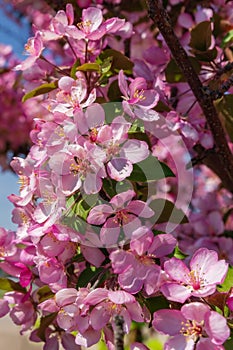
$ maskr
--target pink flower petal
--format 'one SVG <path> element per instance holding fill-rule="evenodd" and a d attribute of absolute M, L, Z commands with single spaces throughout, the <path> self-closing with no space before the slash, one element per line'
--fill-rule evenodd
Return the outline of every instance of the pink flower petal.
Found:
<path fill-rule="evenodd" d="M 101 335 L 100 331 L 95 330 L 91 329 L 86 330 L 83 334 L 79 333 L 76 335 L 75 342 L 77 344 L 83 346 L 87 348 L 97 343 L 100 339 Z"/>
<path fill-rule="evenodd" d="M 100 251 L 100 249 L 92 247 L 81 245 L 81 251 L 84 257 L 88 262 L 97 267 L 100 267 L 102 263 L 105 259 L 105 255 Z"/>
<path fill-rule="evenodd" d="M 164 283 L 160 288 L 161 291 L 168 300 L 176 301 L 177 302 L 184 303 L 191 295 L 192 294 L 190 290 L 186 287 L 185 286 L 174 283 Z"/>
<path fill-rule="evenodd" d="M 192 302 L 192 303 L 184 305 L 181 309 L 181 311 L 185 318 L 190 320 L 194 320 L 198 322 L 200 322 L 204 321 L 205 317 L 210 311 L 209 307 L 206 305 L 202 303 L 198 302 Z"/>
<path fill-rule="evenodd" d="M 110 313 L 105 306 L 107 306 L 106 302 L 105 305 L 99 305 L 95 307 L 94 308 L 91 313 L 90 316 L 90 323 L 94 330 L 101 330 L 109 321 L 111 315 Z"/>
<path fill-rule="evenodd" d="M 211 340 L 214 344 L 220 345 L 224 343 L 226 341 L 230 334 L 230 330 L 227 324 L 226 318 L 221 315 L 217 312 L 211 311 L 209 315 L 206 315 L 205 322 L 205 329 Z"/>
<path fill-rule="evenodd" d="M 96 225 L 100 225 L 104 223 L 109 216 L 114 213 L 114 211 L 110 205 L 104 204 L 103 205 L 99 205 L 91 209 L 91 210 L 89 213 L 87 220 L 88 223 Z"/>
<path fill-rule="evenodd" d="M 72 288 L 64 288 L 66 289 L 62 289 L 56 293 L 55 299 L 58 306 L 62 307 L 63 306 L 74 303 L 78 295 L 78 293 L 76 289 Z"/>
<path fill-rule="evenodd" d="M 160 234 L 156 236 L 155 236 L 152 244 L 148 250 L 148 253 L 153 254 L 155 254 L 156 257 L 159 258 L 163 257 L 171 253 L 174 249 L 177 243 L 175 238 L 170 234 Z"/>
<path fill-rule="evenodd" d="M 131 294 L 124 291 L 109 291 L 108 293 L 108 297 L 113 303 L 118 304 L 124 304 L 131 303 L 135 302 L 135 298 Z"/>
<path fill-rule="evenodd" d="M 145 218 L 149 218 L 153 216 L 154 215 L 154 211 L 144 202 L 139 200 L 135 200 L 130 202 L 127 207 L 127 211 L 132 213 L 140 217 Z"/>
<path fill-rule="evenodd" d="M 110 177 L 115 180 L 117 181 L 121 181 L 128 177 L 131 173 L 133 169 L 133 167 L 130 161 L 125 158 L 113 158 L 112 160 L 108 162 L 107 166 L 107 170 Z"/>
<path fill-rule="evenodd" d="M 112 198 L 110 202 L 113 206 L 116 209 L 120 208 L 124 208 L 128 203 L 136 194 L 133 190 L 130 190 L 123 192 L 116 195 Z"/>
<path fill-rule="evenodd" d="M 171 259 L 165 262 L 164 267 L 165 272 L 169 275 L 169 277 L 175 281 L 180 282 L 184 282 L 187 284 L 189 284 L 189 275 L 190 271 L 183 261 L 176 258 L 171 258 Z"/>
<path fill-rule="evenodd" d="M 149 151 L 148 146 L 145 142 L 137 140 L 127 140 L 121 149 L 120 152 L 121 157 L 128 159 L 128 160 L 134 164 L 135 163 L 137 163 L 143 160 L 149 156 Z"/>
<path fill-rule="evenodd" d="M 183 323 L 187 322 L 185 318 L 179 310 L 171 310 L 163 309 L 165 310 L 160 310 L 154 313 L 152 324 L 155 329 L 156 330 L 165 334 L 172 336 L 179 334 L 183 326 L 182 322 Z"/>
<path fill-rule="evenodd" d="M 108 297 L 108 290 L 103 288 L 97 288 L 89 293 L 87 297 L 85 298 L 84 303 L 87 305 L 97 305 L 95 304 L 99 303 L 104 300 Z"/>

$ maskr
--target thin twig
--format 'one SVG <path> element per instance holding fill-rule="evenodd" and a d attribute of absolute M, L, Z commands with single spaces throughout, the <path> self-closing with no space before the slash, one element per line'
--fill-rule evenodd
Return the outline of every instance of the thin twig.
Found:
<path fill-rule="evenodd" d="M 224 186 L 233 193 L 233 157 L 226 140 L 225 133 L 216 110 L 210 97 L 204 93 L 202 84 L 190 61 L 186 52 L 180 43 L 173 29 L 167 12 L 163 7 L 161 1 L 157 0 L 147 0 L 149 12 L 149 16 L 158 27 L 168 46 L 177 64 L 185 76 L 187 81 L 203 112 L 213 136 L 215 144 L 215 158 L 214 163 L 212 160 L 208 161 L 208 165 L 220 178 Z M 203 162 L 206 164 L 206 158 Z"/>

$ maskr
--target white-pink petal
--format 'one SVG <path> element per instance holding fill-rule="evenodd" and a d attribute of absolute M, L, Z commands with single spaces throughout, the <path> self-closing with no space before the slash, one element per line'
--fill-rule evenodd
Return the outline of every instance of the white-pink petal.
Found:
<path fill-rule="evenodd" d="M 108 217 L 112 215 L 115 212 L 111 206 L 106 204 L 102 204 L 104 205 L 99 205 L 91 209 L 91 210 L 89 213 L 87 220 L 88 223 L 96 225 L 100 225 L 104 223 Z"/>
<path fill-rule="evenodd" d="M 143 141 L 137 140 L 129 140 L 124 143 L 120 150 L 120 156 L 123 157 L 127 158 L 129 160 L 134 164 L 135 163 L 137 163 L 143 160 L 149 156 L 149 151 L 147 143 Z"/>

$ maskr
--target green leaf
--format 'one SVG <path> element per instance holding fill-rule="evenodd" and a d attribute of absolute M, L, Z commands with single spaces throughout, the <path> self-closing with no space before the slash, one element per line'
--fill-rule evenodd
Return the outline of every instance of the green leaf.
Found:
<path fill-rule="evenodd" d="M 53 297 L 54 295 L 54 293 L 50 290 L 49 286 L 46 285 L 38 289 L 35 293 L 36 297 L 37 295 L 38 301 L 40 303 Z"/>
<path fill-rule="evenodd" d="M 70 72 L 71 78 L 73 78 L 75 80 L 78 78 L 76 77 L 77 67 L 81 66 L 80 65 L 80 59 L 77 59 L 73 65 L 71 69 L 71 74 Z"/>
<path fill-rule="evenodd" d="M 78 196 L 78 197 L 75 195 L 68 198 L 66 205 L 68 210 L 66 214 L 65 215 L 66 217 L 70 217 L 74 216 L 86 220 L 88 214 L 91 208 L 95 205 L 96 205 L 98 199 L 98 195 L 96 194 L 92 194 L 94 195 L 85 195 L 82 197 Z"/>
<path fill-rule="evenodd" d="M 191 31 L 191 39 L 189 45 L 191 47 L 196 50 L 203 51 L 207 51 L 211 44 L 211 35 L 212 37 L 211 22 L 209 21 L 205 21 L 198 23 Z"/>
<path fill-rule="evenodd" d="M 165 309 L 169 308 L 169 304 L 168 300 L 165 297 L 161 296 L 157 296 L 159 297 L 154 297 L 146 299 L 146 305 L 152 315 L 155 311 L 157 311 L 161 309 Z"/>
<path fill-rule="evenodd" d="M 231 338 L 227 340 L 223 345 L 225 350 L 232 350 L 233 348 L 233 338 Z"/>
<path fill-rule="evenodd" d="M 0 278 L 0 290 L 4 290 L 5 292 L 14 291 L 20 292 L 22 293 L 26 293 L 26 289 L 22 287 L 19 283 L 13 281 L 13 280 L 6 278 Z"/>
<path fill-rule="evenodd" d="M 228 292 L 233 286 L 233 267 L 229 266 L 227 275 L 223 283 L 217 287 L 217 290 L 221 292 Z"/>
<path fill-rule="evenodd" d="M 145 341 L 145 345 L 150 349 L 162 350 L 164 349 L 164 345 L 162 340 L 158 338 L 159 339 L 156 339 L 152 338 L 154 339 L 149 339 Z"/>
<path fill-rule="evenodd" d="M 165 199 L 155 199 L 148 205 L 154 210 L 155 214 L 150 220 L 151 221 L 158 224 L 161 223 L 168 222 L 180 224 L 188 223 L 188 219 L 187 217 L 182 210 L 177 208 L 172 202 Z"/>
<path fill-rule="evenodd" d="M 189 255 L 184 254 L 179 248 L 177 245 L 175 248 L 174 255 L 172 255 L 178 259 L 183 260 Z"/>
<path fill-rule="evenodd" d="M 214 47 L 215 48 L 205 51 L 193 50 L 193 52 L 195 55 L 195 56 L 199 61 L 210 62 L 215 60 L 217 56 L 218 52 L 216 48 Z"/>
<path fill-rule="evenodd" d="M 106 57 L 108 58 L 104 59 L 103 63 L 101 65 L 101 73 L 105 75 L 105 74 L 109 72 L 111 68 L 113 60 L 113 57 Z"/>
<path fill-rule="evenodd" d="M 101 72 L 101 68 L 99 64 L 97 63 L 86 63 L 78 67 L 77 68 L 76 70 L 78 71 L 91 72 L 99 72 L 99 73 Z"/>
<path fill-rule="evenodd" d="M 101 267 L 93 269 L 89 268 L 91 267 L 86 267 L 85 270 L 83 270 L 79 276 L 78 280 L 77 287 L 78 288 L 86 287 L 89 283 L 92 285 L 96 282 L 99 277 L 105 270 L 105 269 Z M 102 275 L 99 282 L 99 283 L 102 282 Z"/>
<path fill-rule="evenodd" d="M 172 171 L 165 163 L 161 162 L 155 157 L 151 155 L 149 155 L 146 159 L 138 163 L 133 165 L 133 170 L 131 174 L 127 179 L 131 181 L 142 182 L 147 182 L 154 181 L 168 177 L 175 177 L 174 173 Z"/>
<path fill-rule="evenodd" d="M 53 89 L 57 89 L 58 85 L 58 80 L 50 83 L 46 83 L 39 86 L 33 90 L 25 94 L 22 99 L 22 102 L 24 102 L 29 99 L 35 97 L 49 92 L 55 90 Z"/>
<path fill-rule="evenodd" d="M 87 202 L 83 199 L 84 200 L 80 200 L 76 207 L 76 209 L 75 214 L 85 220 L 86 220 L 86 219 L 91 208 Z"/>
<path fill-rule="evenodd" d="M 41 340 L 45 342 L 46 341 L 45 336 L 47 330 L 49 326 L 55 319 L 57 315 L 57 312 L 56 312 L 41 318 L 40 323 L 40 325 L 38 329 L 37 330 L 37 335 Z"/>
<path fill-rule="evenodd" d="M 231 45 L 232 43 L 233 45 L 233 29 L 229 31 L 224 37 L 221 44 L 221 48 L 224 48 Z"/>
<path fill-rule="evenodd" d="M 229 94 L 227 94 L 223 96 L 223 98 L 215 103 L 217 109 L 220 114 L 220 117 L 224 124 L 226 130 L 232 142 L 233 142 L 233 95 Z"/>
<path fill-rule="evenodd" d="M 117 194 L 116 190 L 116 186 L 117 182 L 114 180 L 110 178 L 106 178 L 104 179 L 103 180 L 103 189 L 107 195 L 111 198 Z"/>
<path fill-rule="evenodd" d="M 132 70 L 134 65 L 132 61 L 127 57 L 120 52 L 116 50 L 112 49 L 105 49 L 103 53 L 99 54 L 101 55 L 99 56 L 103 63 L 107 58 L 111 58 L 112 59 L 111 70 L 116 73 L 118 73 L 121 69 L 127 74 L 132 74 Z"/>
<path fill-rule="evenodd" d="M 121 101 L 122 99 L 122 93 L 119 88 L 118 81 L 119 80 L 114 80 L 109 87 L 108 92 L 107 94 L 110 101 L 110 102 L 117 101 Z"/>
<path fill-rule="evenodd" d="M 106 103 L 102 105 L 103 109 L 104 109 L 105 115 L 106 124 L 111 124 L 114 119 L 118 116 L 122 116 L 123 112 L 123 110 L 122 103 L 120 102 L 114 101 L 116 102 L 111 101 L 111 103 Z M 119 90 L 118 83 L 116 79 L 116 85 Z M 120 89 L 119 91 L 120 94 L 121 95 Z M 121 100 L 121 96 L 120 96 L 120 100 Z"/>
<path fill-rule="evenodd" d="M 184 82 L 186 81 L 186 79 L 182 72 L 173 58 L 168 64 L 165 70 L 166 81 L 169 83 L 173 83 Z M 197 60 L 196 58 L 189 56 L 189 59 L 190 63 L 193 67 L 196 73 L 199 74 L 201 69 L 201 65 L 200 64 Z"/>

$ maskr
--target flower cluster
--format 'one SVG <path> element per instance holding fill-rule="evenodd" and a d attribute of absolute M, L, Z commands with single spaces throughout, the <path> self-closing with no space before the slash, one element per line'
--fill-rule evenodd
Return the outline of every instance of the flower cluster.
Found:
<path fill-rule="evenodd" d="M 222 350 L 230 335 L 232 320 L 232 212 L 231 194 L 219 186 L 219 180 L 202 166 L 189 170 L 191 162 L 195 163 L 195 150 L 201 148 L 205 157 L 215 150 L 213 136 L 192 93 L 187 91 L 187 83 L 171 57 L 162 37 L 145 18 L 147 8 L 129 9 L 128 1 L 77 1 L 77 5 L 68 4 L 54 14 L 41 14 L 41 21 L 35 19 L 34 34 L 24 47 L 29 56 L 22 62 L 14 62 L 14 69 L 1 75 L 10 74 L 10 91 L 18 70 L 21 70 L 25 85 L 24 108 L 32 108 L 34 116 L 36 102 L 43 117 L 37 114 L 30 135 L 32 145 L 26 158 L 14 157 L 10 165 L 19 178 L 19 194 L 10 194 L 9 199 L 14 205 L 12 221 L 19 226 L 15 232 L 0 229 L 0 268 L 7 276 L 0 280 L 0 289 L 5 290 L 0 302 L 0 318 L 9 313 L 13 323 L 21 326 L 21 332 L 31 331 L 30 339 L 35 342 L 44 341 L 44 349 L 58 349 L 60 343 L 66 350 L 92 346 L 103 339 L 109 350 L 114 350 L 117 330 L 115 317 L 122 317 L 124 334 L 132 333 L 133 326 L 140 332 L 140 323 L 151 325 L 155 331 L 169 336 L 164 345 L 166 350 Z M 208 81 L 215 91 L 230 74 L 233 68 L 221 54 L 229 55 L 230 41 L 226 35 L 227 29 L 212 28 L 211 19 L 223 5 L 221 1 L 214 1 L 211 7 L 194 6 L 194 12 L 185 4 L 173 0 L 168 2 L 168 11 L 177 18 L 176 31 L 202 81 Z M 217 104 L 228 125 L 231 96 L 230 92 Z M 130 350 L 148 350 L 147 346 L 139 341 L 139 336 L 130 343 Z M 220 10 L 219 23 L 230 16 L 229 4 L 224 5 L 225 11 Z M 186 183 L 195 190 L 189 201 L 181 197 L 187 192 Z M 206 31 L 203 41 L 198 36 L 204 27 Z M 12 117 L 14 111 L 11 103 L 7 112 Z M 188 151 L 193 158 L 188 164 Z M 180 165 L 183 161 L 185 165 L 182 171 Z M 123 15 L 118 18 L 120 7 Z"/>

